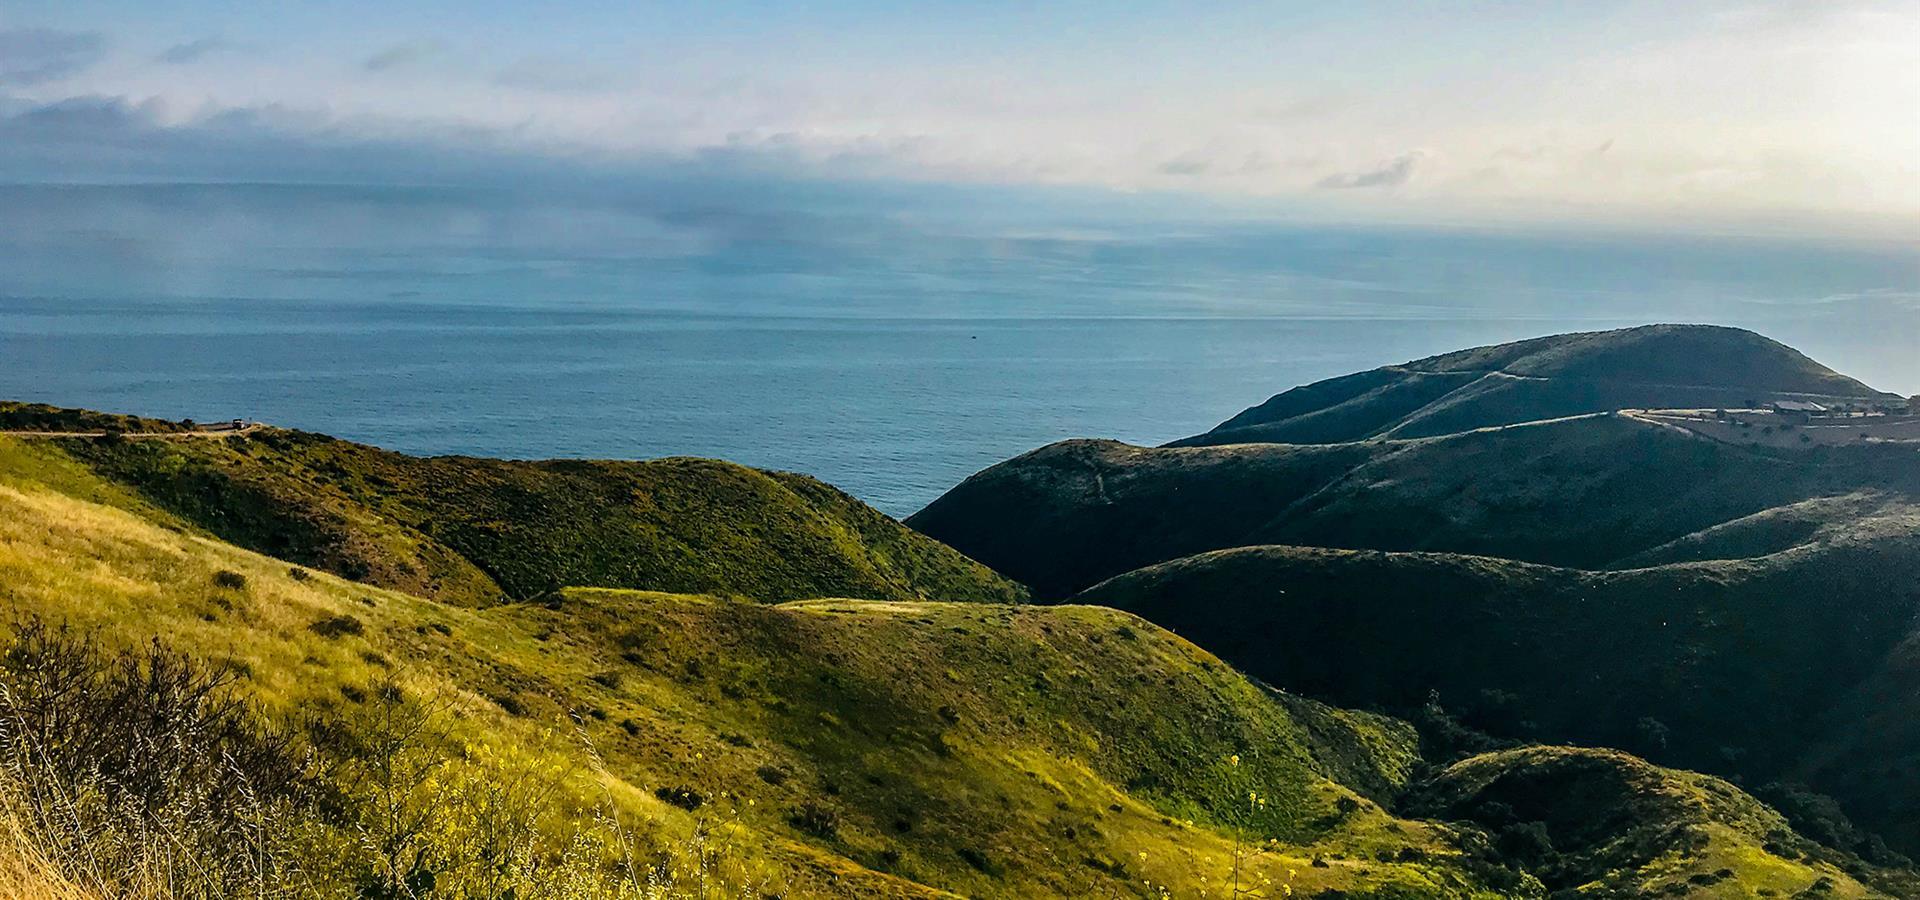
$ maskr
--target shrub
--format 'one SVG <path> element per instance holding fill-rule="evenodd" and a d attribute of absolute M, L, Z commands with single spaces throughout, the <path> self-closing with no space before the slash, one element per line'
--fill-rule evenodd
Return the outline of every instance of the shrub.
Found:
<path fill-rule="evenodd" d="M 790 776 L 784 769 L 769 765 L 762 765 L 755 772 L 761 780 L 770 785 L 777 786 L 784 784 Z"/>
<path fill-rule="evenodd" d="M 693 811 L 698 809 L 706 803 L 706 797 L 696 790 L 685 787 L 659 787 L 654 792 L 656 798 L 671 805 L 687 811 Z"/>
<path fill-rule="evenodd" d="M 1528 868 L 1536 868 L 1551 861 L 1556 855 L 1548 830 L 1543 822 L 1513 823 L 1501 830 L 1496 839 L 1496 848 L 1500 855 L 1510 860 L 1516 861 Z"/>
<path fill-rule="evenodd" d="M 983 873 L 998 877 L 999 869 L 984 853 L 972 848 L 963 847 L 956 850 L 957 855 L 971 867 Z"/>
<path fill-rule="evenodd" d="M 312 772 L 289 736 L 272 729 L 228 688 L 231 670 L 205 666 L 154 643 L 141 652 L 108 653 L 81 633 L 27 621 L 0 648 L 0 814 L 12 818 L 18 835 L 61 869 L 60 875 L 106 897 L 144 890 L 177 897 L 280 896 L 290 893 L 281 881 L 293 857 L 289 832 L 315 791 Z"/>
<path fill-rule="evenodd" d="M 830 807 L 809 800 L 794 809 L 790 817 L 790 822 L 796 829 L 824 840 L 835 840 L 838 835 L 839 818 L 837 813 Z"/>
<path fill-rule="evenodd" d="M 219 570 L 213 577 L 214 584 L 218 587 L 230 590 L 242 590 L 246 588 L 248 581 L 245 575 L 229 570 Z"/>
<path fill-rule="evenodd" d="M 355 616 L 345 614 L 323 618 L 314 622 L 308 626 L 308 630 L 327 639 L 336 639 L 343 636 L 359 636 L 365 632 L 365 624 Z"/>

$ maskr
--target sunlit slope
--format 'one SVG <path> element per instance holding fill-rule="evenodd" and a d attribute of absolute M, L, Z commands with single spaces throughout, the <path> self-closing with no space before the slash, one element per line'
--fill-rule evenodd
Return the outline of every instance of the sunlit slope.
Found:
<path fill-rule="evenodd" d="M 9 610 L 92 628 L 130 645 L 156 638 L 230 665 L 271 712 L 288 713 L 362 704 L 375 681 L 396 672 L 413 694 L 450 698 L 469 765 L 538 748 L 559 766 L 595 771 L 587 746 L 597 749 L 623 809 L 672 831 L 724 810 L 749 828 L 740 849 L 815 893 L 910 895 L 919 885 L 983 896 L 1146 894 L 1148 880 L 1194 894 L 1203 876 L 1217 886 L 1228 870 L 1230 826 L 1285 842 L 1254 869 L 1309 893 L 1332 887 L 1354 896 L 1470 896 L 1475 887 L 1447 829 L 1394 818 L 1377 805 L 1408 779 L 1416 757 L 1406 725 L 1268 693 L 1186 642 L 1127 614 L 1094 608 L 820 601 L 770 606 L 702 597 L 598 590 L 556 592 L 541 603 L 470 609 L 307 572 L 133 512 L 69 494 L 118 491 L 69 461 L 14 457 L 0 481 L 0 598 Z M 1267 800 L 1248 811 L 1248 790 Z"/>
<path fill-rule="evenodd" d="M 198 439 L 39 439 L 196 527 L 230 542 L 357 580 L 469 605 L 536 597 L 563 586 L 585 585 L 740 595 L 767 602 L 818 596 L 900 599 L 1015 601 L 1025 590 L 831 487 L 802 475 L 764 471 L 713 460 L 681 458 L 639 462 L 589 461 L 526 462 L 458 457 L 418 458 L 317 435 L 269 428 L 240 436 Z M 137 432 L 148 420 L 127 420 Z"/>

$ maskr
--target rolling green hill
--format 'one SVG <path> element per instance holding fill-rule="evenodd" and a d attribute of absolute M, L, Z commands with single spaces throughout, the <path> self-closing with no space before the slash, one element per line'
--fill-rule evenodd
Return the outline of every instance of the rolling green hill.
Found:
<path fill-rule="evenodd" d="M 1889 724 L 1915 711 L 1916 695 L 1893 690 L 1916 682 L 1915 625 L 1920 619 L 1920 578 L 1898 574 L 1920 570 L 1920 517 L 1898 512 L 1789 551 L 1757 559 L 1678 564 L 1613 572 L 1587 572 L 1469 556 L 1259 546 L 1212 552 L 1127 573 L 1083 593 L 1080 600 L 1133 611 L 1209 648 L 1256 677 L 1335 703 L 1405 711 L 1424 704 L 1432 692 L 1474 726 L 1513 737 L 1623 747 L 1664 763 L 1746 778 L 1748 784 L 1801 780 L 1841 799 L 1855 816 L 1905 849 L 1920 843 L 1920 786 L 1902 773 L 1902 762 L 1920 755 L 1920 729 Z"/>
<path fill-rule="evenodd" d="M 1875 887 L 1900 896 L 1920 889 L 1920 883 L 1906 873 L 1879 871 L 1796 834 L 1789 819 L 1721 779 L 1657 767 L 1618 751 L 1536 746 L 1474 756 L 1446 768 L 1409 798 L 1409 807 L 1439 818 L 1468 820 L 1496 834 L 1509 851 L 1531 858 L 1546 887 L 1559 896 L 1628 898 L 1680 895 L 1715 897 L 1804 896 L 1804 864 L 1851 871 Z M 1860 888 L 1831 881 L 1812 895 L 1841 896 Z"/>
<path fill-rule="evenodd" d="M 1601 414 L 1432 438 L 1321 445 L 1254 444 L 1183 448 L 1140 448 L 1109 441 L 1071 441 L 1044 447 L 972 476 L 906 522 L 1051 597 L 1061 597 L 1132 569 L 1208 550 L 1267 544 L 1469 553 L 1566 566 L 1604 568 L 1674 555 L 1759 554 L 1788 549 L 1816 527 L 1842 527 L 1855 507 L 1829 499 L 1871 493 L 1874 504 L 1912 502 L 1920 495 L 1920 469 L 1911 446 L 1870 445 L 1784 450 L 1724 444 L 1630 417 Z"/>
<path fill-rule="evenodd" d="M 1655 325 L 1620 330 L 1560 335 L 1450 353 L 1294 388 L 1234 416 L 1210 432 L 1176 443 L 1189 446 L 1255 442 L 1332 443 L 1378 438 L 1425 437 L 1473 429 L 1626 408 L 1748 408 L 1778 399 L 1814 400 L 1831 404 L 1898 404 L 1901 400 L 1834 372 L 1788 347 L 1746 330 L 1700 325 Z"/>
<path fill-rule="evenodd" d="M 1406 784 L 1418 762 L 1412 731 L 1403 724 L 1265 691 L 1189 643 L 1126 614 L 1098 608 L 821 600 L 772 605 L 672 594 L 567 589 L 541 601 L 472 609 L 307 572 L 99 500 L 129 500 L 122 488 L 65 459 L 11 455 L 0 462 L 0 598 L 10 611 L 88 629 L 111 645 L 134 647 L 155 639 L 202 654 L 240 675 L 239 687 L 271 716 L 351 717 L 375 707 L 388 690 L 435 705 L 444 720 L 439 779 L 517 785 L 516 779 L 551 778 L 539 801 L 575 824 L 614 814 L 642 824 L 649 852 L 678 866 L 695 836 L 725 825 L 731 859 L 801 895 L 932 896 L 935 888 L 980 896 L 1152 894 L 1149 881 L 1195 895 L 1203 878 L 1222 883 L 1234 857 L 1234 833 L 1282 843 L 1248 862 L 1248 875 L 1357 897 L 1474 896 L 1484 893 L 1449 828 L 1395 818 L 1380 805 Z M 564 842 L 567 825 L 540 820 Z M 1266 799 L 1255 809 L 1244 805 L 1249 790 Z"/>
<path fill-rule="evenodd" d="M 1670 836 L 1657 857 L 1616 852 L 1471 773 L 1553 770 L 1537 757 L 1473 757 L 1437 771 L 1408 723 L 1267 689 L 1193 644 L 1130 613 L 1101 607 L 819 599 L 763 604 L 730 597 L 567 586 L 486 605 L 345 580 L 219 540 L 216 528 L 289 521 L 283 504 L 308 496 L 303 512 L 394 555 L 445 547 L 450 572 L 475 552 L 419 519 L 428 502 L 476 504 L 502 526 L 551 522 L 534 499 L 517 506 L 493 496 L 603 498 L 588 489 L 639 477 L 609 464 L 416 460 L 307 435 L 265 431 L 249 438 L 0 440 L 0 601 L 15 617 L 0 625 L 0 731 L 36 721 L 51 699 L 10 707 L 48 673 L 76 670 L 36 621 L 68 626 L 109 653 L 146 648 L 134 684 L 161 684 L 167 654 L 186 653 L 220 675 L 265 733 L 239 748 L 308 747 L 318 794 L 288 793 L 239 822 L 243 885 L 301 883 L 322 895 L 381 896 L 389 880 L 420 896 L 612 897 L 825 896 L 1232 896 L 1234 883 L 1265 895 L 1334 898 L 1544 897 L 1543 879 L 1581 893 L 1655 887 L 1671 896 L 1730 897 L 1737 888 L 1869 898 L 1903 894 L 1909 875 L 1780 827 L 1781 817 L 1732 787 L 1616 756 L 1632 777 L 1586 778 L 1560 796 L 1595 810 L 1634 847 Z M 46 895 L 71 876 L 36 842 L 46 823 L 22 816 L 19 748 L 48 732 L 30 727 L 1 743 L 0 888 Z M 813 483 L 739 469 L 825 505 L 838 495 Z M 750 533 L 779 549 L 794 523 L 773 518 Z M 126 729 L 178 718 L 110 715 L 99 728 Z M 1496 819 L 1466 794 L 1503 798 L 1517 819 Z M 175 842 L 203 832 L 191 816 L 171 821 Z M 707 477 L 675 460 L 653 477 Z M 1676 784 L 1711 800 L 1666 803 Z M 1526 837 L 1544 828 L 1551 854 Z"/>
<path fill-rule="evenodd" d="M 680 458 L 640 462 L 582 461 L 527 462 L 457 457 L 419 458 L 303 432 L 264 428 L 243 435 L 170 439 L 33 438 L 34 451 L 74 459 L 188 525 L 232 543 L 359 581 L 469 605 L 533 598 L 565 586 L 619 587 L 739 595 L 767 601 L 829 596 L 1010 602 L 1024 598 L 1024 589 L 833 488 L 806 476 L 757 470 L 718 461 Z M 120 417 L 113 420 L 123 432 L 158 432 L 170 424 Z M 59 411 L 72 421 L 96 421 L 100 414 Z"/>

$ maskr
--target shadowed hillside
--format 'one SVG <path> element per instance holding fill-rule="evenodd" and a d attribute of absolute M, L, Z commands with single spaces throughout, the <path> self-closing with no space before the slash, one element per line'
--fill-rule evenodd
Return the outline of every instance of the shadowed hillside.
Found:
<path fill-rule="evenodd" d="M 1267 682 L 1337 703 L 1426 716 L 1436 691 L 1445 711 L 1504 738 L 1618 746 L 1667 763 L 1743 779 L 1745 784 L 1808 782 L 1866 829 L 1828 828 L 1843 845 L 1872 848 L 1880 835 L 1910 853 L 1919 848 L 1920 631 L 1920 451 L 1889 429 L 1783 415 L 1716 413 L 1786 398 L 1879 410 L 1900 404 L 1761 336 L 1728 328 L 1652 326 L 1478 348 L 1311 385 L 1280 395 L 1182 447 L 1140 448 L 1108 441 L 1067 441 L 981 471 L 907 521 L 1053 598 L 1120 606 L 1175 630 Z M 1652 414 L 1638 408 L 1691 408 L 1701 412 Z"/>
<path fill-rule="evenodd" d="M 1568 566 L 1605 568 L 1649 554 L 1753 555 L 1787 549 L 1812 529 L 1848 521 L 1850 505 L 1831 504 L 1800 507 L 1804 529 L 1751 527 L 1688 541 L 1689 536 L 1809 501 L 1873 490 L 1896 501 L 1920 495 L 1920 467 L 1910 446 L 1857 446 L 1772 451 L 1712 441 L 1629 417 L 1596 415 L 1426 439 L 1319 445 L 1256 444 L 1185 448 L 1140 448 L 1109 441 L 1067 441 L 1026 454 L 975 475 L 908 520 L 910 525 L 1031 586 L 1043 597 L 1061 597 L 1131 569 L 1207 550 L 1278 543 L 1358 549 L 1462 552 Z"/>
<path fill-rule="evenodd" d="M 1208 433 L 1181 441 L 1176 446 L 1258 442 L 1331 443 L 1386 437 L 1418 437 L 1624 408 L 1747 408 L 1784 398 L 1843 404 L 1897 403 L 1901 400 L 1834 372 L 1790 348 L 1748 331 L 1714 326 L 1656 325 L 1622 330 L 1561 335 L 1455 352 L 1297 387 L 1232 417 Z"/>
<path fill-rule="evenodd" d="M 1618 751 L 1549 747 L 1530 747 L 1475 756 L 1450 766 L 1417 790 L 1408 805 L 1434 817 L 1469 821 L 1495 834 L 1511 851 L 1527 856 L 1549 890 L 1585 897 L 1627 898 L 1690 894 L 1737 897 L 1802 895 L 1802 876 L 1786 860 L 1850 869 L 1878 888 L 1901 896 L 1920 889 L 1920 882 L 1905 874 L 1878 872 L 1794 832 L 1792 821 L 1725 781 L 1692 773 L 1662 769 Z M 1832 897 L 1854 892 L 1834 882 L 1813 893 Z"/>
<path fill-rule="evenodd" d="M 1920 755 L 1920 732 L 1886 725 L 1915 710 L 1916 694 L 1891 691 L 1920 674 L 1911 651 L 1920 604 L 1920 579 L 1893 575 L 1920 567 L 1920 530 L 1910 513 L 1890 514 L 1831 539 L 1755 560 L 1681 564 L 1616 572 L 1584 572 L 1481 557 L 1256 547 L 1213 552 L 1132 572 L 1087 591 L 1081 599 L 1134 611 L 1195 641 L 1259 678 L 1337 703 L 1405 711 L 1417 708 L 1433 693 L 1477 727 L 1514 737 L 1623 747 L 1672 764 L 1763 781 L 1803 780 L 1846 801 L 1856 816 L 1909 848 L 1920 835 L 1920 789 L 1894 769 L 1859 768 L 1868 756 L 1894 761 Z"/>
<path fill-rule="evenodd" d="M 802 475 L 762 471 L 719 461 L 684 458 L 642 462 L 580 461 L 525 462 L 459 457 L 418 458 L 303 432 L 262 429 L 232 437 L 167 440 L 77 438 L 32 440 L 39 451 L 74 459 L 190 525 L 239 545 L 357 580 L 471 605 L 535 597 L 563 586 L 597 586 L 733 594 L 769 601 L 816 597 L 1017 601 L 1025 590 L 829 486 Z M 150 431 L 147 420 L 118 418 L 123 431 Z"/>

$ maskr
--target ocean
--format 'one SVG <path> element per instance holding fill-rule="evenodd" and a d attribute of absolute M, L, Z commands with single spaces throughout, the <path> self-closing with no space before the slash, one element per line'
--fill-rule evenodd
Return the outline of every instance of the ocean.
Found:
<path fill-rule="evenodd" d="M 804 198 L 725 197 L 726 202 L 429 188 L 138 186 L 0 187 L 0 397 L 178 418 L 260 420 L 423 454 L 611 458 L 698 455 L 816 475 L 898 517 L 911 513 L 977 469 L 1057 439 L 1102 436 L 1148 445 L 1190 435 L 1295 384 L 1476 344 L 1658 321 L 1711 322 L 1753 328 L 1881 389 L 1920 393 L 1920 253 L 1910 244 L 1768 238 L 1643 236 L 1281 224 L 1238 217 L 1065 214 L 1022 208 L 944 210 L 922 198 L 819 209 Z"/>

